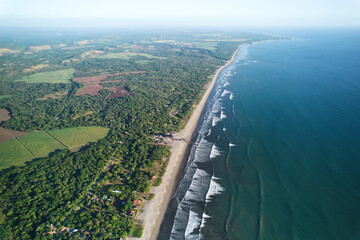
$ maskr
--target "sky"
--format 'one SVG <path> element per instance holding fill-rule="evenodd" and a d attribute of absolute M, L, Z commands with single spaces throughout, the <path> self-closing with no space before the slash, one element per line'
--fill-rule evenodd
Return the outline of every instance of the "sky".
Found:
<path fill-rule="evenodd" d="M 178 25 L 217 26 L 360 26 L 360 0 L 231 0 L 0 0 L 0 26 L 26 26 L 30 25 L 45 26 L 49 25 L 70 26 L 96 26 L 107 25 L 111 26 L 142 25 Z"/>

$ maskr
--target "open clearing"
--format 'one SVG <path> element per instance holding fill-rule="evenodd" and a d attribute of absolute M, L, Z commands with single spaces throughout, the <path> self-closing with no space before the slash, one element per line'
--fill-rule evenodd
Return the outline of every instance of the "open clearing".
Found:
<path fill-rule="evenodd" d="M 68 94 L 67 90 L 66 92 L 57 92 L 53 94 L 48 94 L 41 98 L 36 99 L 38 100 L 42 100 L 55 99 L 60 99 L 62 97 L 67 95 Z"/>
<path fill-rule="evenodd" d="M 80 146 L 83 146 L 90 142 L 95 142 L 100 139 L 105 137 L 110 129 L 102 127 L 77 127 L 75 128 L 71 128 L 51 131 L 49 132 L 35 132 L 16 138 L 4 142 L 0 142 L 0 170 L 14 165 L 18 166 L 22 165 L 26 162 L 36 158 L 47 157 L 52 152 L 58 149 L 62 149 L 66 148 L 79 150 Z M 12 130 L 5 129 L 5 130 L 12 131 Z"/>
<path fill-rule="evenodd" d="M 29 49 L 33 51 L 51 50 L 49 49 L 51 49 L 51 46 L 49 45 L 42 45 L 40 46 L 30 46 Z"/>
<path fill-rule="evenodd" d="M 8 110 L 3 108 L 4 109 L 0 109 L 0 122 L 9 120 L 11 118 L 10 113 Z"/>
<path fill-rule="evenodd" d="M 28 76 L 26 76 L 20 79 L 16 80 L 17 81 L 23 81 L 27 83 L 70 83 L 70 79 L 71 79 L 75 71 L 75 69 L 70 68 L 72 69 L 58 70 L 59 71 L 45 72 L 39 73 Z"/>
<path fill-rule="evenodd" d="M 7 129 L 0 127 L 0 142 L 3 142 L 11 139 L 17 137 L 21 136 L 26 134 L 27 133 L 8 129 Z M 4 122 L 10 119 L 11 117 L 10 112 L 6 109 L 0 109 L 0 122 Z"/>
<path fill-rule="evenodd" d="M 24 72 L 29 72 L 44 68 L 50 66 L 47 64 L 39 64 L 35 66 L 31 66 L 30 68 L 24 69 Z"/>
<path fill-rule="evenodd" d="M 0 95 L 0 100 L 3 99 L 11 97 L 11 95 Z"/>
<path fill-rule="evenodd" d="M 119 59 L 123 59 L 128 60 L 132 58 L 136 58 L 138 56 L 147 58 L 152 59 L 166 59 L 166 57 L 160 57 L 152 55 L 146 53 L 130 52 L 123 52 L 121 53 L 110 53 L 99 57 L 97 58 L 104 59 L 114 59 L 118 58 Z"/>
<path fill-rule="evenodd" d="M 22 143 L 15 139 L 11 139 L 11 140 L 4 142 L 0 143 L 0 169 L 1 169 L 15 165 L 16 166 L 22 165 L 26 162 L 31 160 L 34 158 L 32 154 L 28 152 L 26 148 L 20 144 Z"/>
<path fill-rule="evenodd" d="M 47 157 L 49 153 L 54 151 L 57 149 L 63 149 L 66 147 L 49 135 L 48 133 L 44 132 L 35 132 L 30 134 L 19 137 L 16 139 L 20 142 L 34 155 L 37 157 Z"/>
<path fill-rule="evenodd" d="M 18 131 L 7 129 L 0 127 L 0 143 L 3 142 L 7 141 L 14 138 L 27 134 L 24 132 Z"/>
<path fill-rule="evenodd" d="M 70 149 L 76 147 L 84 145 L 90 142 L 94 142 L 106 136 L 108 132 L 108 128 L 100 127 L 77 127 L 75 128 L 70 128 L 52 131 L 47 132 L 51 135 L 51 136 L 55 138 L 64 145 Z"/>
<path fill-rule="evenodd" d="M 102 84 L 101 86 L 101 82 L 105 80 L 110 76 L 116 76 L 126 74 L 126 75 L 133 74 L 147 73 L 143 71 L 139 71 L 137 72 L 126 72 L 113 74 L 101 75 L 87 77 L 75 78 L 74 81 L 84 84 L 83 88 L 79 89 L 76 95 L 78 96 L 85 95 L 94 95 L 92 96 L 100 95 L 99 91 L 103 89 L 107 89 L 110 93 L 110 95 L 106 98 L 112 98 L 126 96 L 130 95 L 131 93 L 124 88 L 119 86 L 115 86 L 110 88 L 105 88 Z M 120 80 L 116 81 L 117 80 L 113 81 L 106 81 L 107 83 L 110 82 L 120 82 Z"/>

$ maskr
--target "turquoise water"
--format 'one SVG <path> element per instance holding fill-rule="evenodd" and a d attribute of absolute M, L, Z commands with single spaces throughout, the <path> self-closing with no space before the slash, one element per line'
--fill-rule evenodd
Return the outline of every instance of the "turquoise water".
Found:
<path fill-rule="evenodd" d="M 344 30 L 310 31 L 294 32 L 287 35 L 296 39 L 289 41 L 275 41 L 243 46 L 237 55 L 235 62 L 223 71 L 208 103 L 203 122 L 199 127 L 199 133 L 182 180 L 170 206 L 158 239 L 255 239 L 300 240 L 360 239 L 360 30 Z"/>

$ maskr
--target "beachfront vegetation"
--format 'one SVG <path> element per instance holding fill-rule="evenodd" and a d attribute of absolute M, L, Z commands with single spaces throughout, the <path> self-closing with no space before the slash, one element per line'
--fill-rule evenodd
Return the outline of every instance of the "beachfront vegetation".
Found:
<path fill-rule="evenodd" d="M 13 97 L 0 99 L 0 108 L 9 109 L 12 117 L 0 126 L 21 131 L 46 131 L 48 135 L 44 133 L 12 140 L 3 144 L 29 144 L 30 152 L 46 157 L 29 162 L 24 166 L 18 166 L 34 156 L 9 151 L 13 145 L 6 146 L 9 152 L 5 151 L 4 167 L 15 166 L 2 170 L 0 177 L 0 239 L 83 239 L 87 237 L 94 239 L 112 239 L 134 234 L 140 234 L 140 230 L 134 229 L 134 219 L 143 201 L 148 198 L 151 184 L 160 184 L 166 165 L 166 159 L 170 156 L 169 147 L 153 140 L 153 135 L 170 135 L 181 127 L 204 92 L 204 87 L 209 81 L 209 76 L 232 55 L 239 45 L 239 41 L 217 41 L 213 39 L 245 39 L 249 41 L 269 39 L 265 36 L 229 33 L 211 36 L 213 42 L 208 42 L 209 35 L 196 35 L 192 33 L 157 33 L 121 34 L 121 38 L 99 34 L 66 34 L 61 37 L 39 37 L 36 41 L 30 36 L 24 36 L 23 41 L 15 41 L 11 34 L 4 34 L 3 45 L 21 49 L 17 53 L 0 56 L 1 75 L 0 96 L 9 95 Z M 105 87 L 98 94 L 77 96 L 77 91 L 84 86 L 68 79 L 126 72 L 141 72 L 145 73 L 113 75 L 98 83 Z M 129 91 L 130 95 L 108 99 L 109 89 L 119 86 Z M 66 71 L 67 75 L 60 81 L 54 81 L 55 77 L 48 76 L 59 71 Z M 45 51 L 29 51 L 29 46 L 46 46 L 53 46 Z M 30 143 L 32 137 L 41 139 L 42 143 L 49 142 L 46 146 L 36 148 L 36 143 Z M 54 151 L 55 139 L 68 147 Z M 91 142 L 77 152 L 68 151 L 72 147 L 82 145 Z M 93 132 L 84 127 L 102 126 Z M 53 151 L 51 155 L 46 156 L 45 151 Z M 67 92 L 59 97 L 48 97 Z M 47 64 L 45 68 L 33 68 Z"/>

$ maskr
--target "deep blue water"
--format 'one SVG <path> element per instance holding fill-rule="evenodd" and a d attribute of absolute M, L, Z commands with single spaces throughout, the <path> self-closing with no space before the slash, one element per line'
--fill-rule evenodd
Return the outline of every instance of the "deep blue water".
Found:
<path fill-rule="evenodd" d="M 208 104 L 204 122 L 199 127 L 199 135 L 193 149 L 184 175 L 170 207 L 176 212 L 174 219 L 165 218 L 172 226 L 170 239 L 212 239 L 327 240 L 360 239 L 360 31 L 355 29 L 339 30 L 330 29 L 279 33 L 295 39 L 289 41 L 275 41 L 243 46 L 237 54 L 235 62 L 224 70 L 220 76 Z"/>

